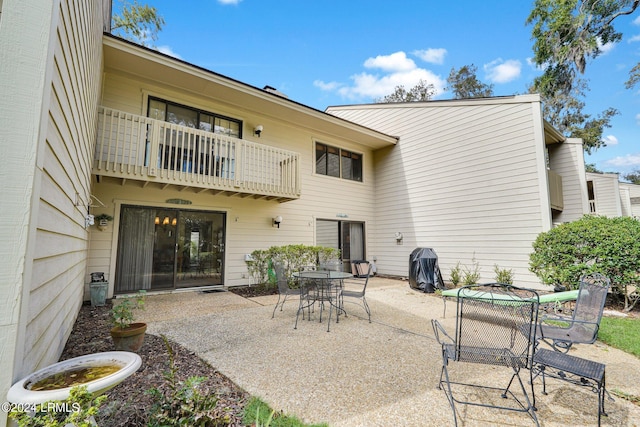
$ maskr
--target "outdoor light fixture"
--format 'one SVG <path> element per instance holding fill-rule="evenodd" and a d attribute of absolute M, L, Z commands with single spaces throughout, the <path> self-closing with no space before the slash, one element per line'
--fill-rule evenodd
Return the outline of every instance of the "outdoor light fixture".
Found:
<path fill-rule="evenodd" d="M 160 223 L 160 218 L 157 216 L 156 216 L 154 221 L 155 225 L 159 225 Z"/>
<path fill-rule="evenodd" d="M 263 130 L 263 125 L 257 125 L 254 129 L 254 134 L 260 137 Z"/>
<path fill-rule="evenodd" d="M 177 222 L 177 218 L 173 218 L 171 224 L 173 225 L 171 226 L 176 226 Z"/>
<path fill-rule="evenodd" d="M 275 216 L 277 217 L 273 218 L 273 226 L 278 226 L 276 227 L 280 228 L 280 225 L 283 219 L 282 220 L 282 216 Z"/>
<path fill-rule="evenodd" d="M 170 221 L 169 217 L 167 217 L 169 216 L 165 217 L 162 223 L 164 225 L 168 225 Z"/>

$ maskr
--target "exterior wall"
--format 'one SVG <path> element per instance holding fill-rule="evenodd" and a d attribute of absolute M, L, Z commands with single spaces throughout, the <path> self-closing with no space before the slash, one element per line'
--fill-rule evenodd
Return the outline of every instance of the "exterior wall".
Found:
<path fill-rule="evenodd" d="M 106 71 L 101 105 L 146 116 L 147 96 L 154 96 L 242 120 L 244 125 L 243 138 L 301 153 L 301 182 L 302 194 L 300 199 L 284 203 L 246 198 L 215 196 L 208 192 L 197 193 L 189 189 L 181 191 L 169 189 L 161 190 L 151 185 L 146 187 L 114 184 L 104 179 L 94 183 L 92 192 L 107 206 L 91 212 L 96 214 L 107 213 L 115 218 L 104 233 L 91 226 L 91 241 L 87 271 L 105 271 L 110 282 L 110 295 L 114 290 L 115 265 L 120 208 L 122 204 L 134 204 L 222 211 L 227 212 L 227 234 L 224 285 L 231 286 L 249 283 L 244 255 L 258 249 L 265 249 L 275 245 L 298 244 L 315 244 L 315 219 L 339 219 L 337 214 L 347 214 L 349 221 L 364 221 L 368 232 L 374 229 L 374 175 L 372 150 L 352 140 L 348 140 L 324 133 L 321 128 L 313 129 L 288 122 L 286 117 L 276 118 L 234 106 L 228 100 L 207 98 L 156 82 Z M 363 183 L 315 174 L 315 140 L 324 143 L 363 154 L 364 168 Z M 165 201 L 172 198 L 187 199 L 193 203 L 187 206 L 167 205 Z M 255 122 L 265 127 L 260 138 L 253 135 L 252 126 Z M 284 217 L 280 228 L 272 227 L 272 218 L 278 215 Z"/>
<path fill-rule="evenodd" d="M 596 209 L 596 214 L 611 217 L 615 217 L 622 216 L 622 210 L 619 187 L 618 174 L 606 173 L 602 174 L 598 173 L 586 173 L 587 179 L 593 181 Z"/>
<path fill-rule="evenodd" d="M 81 302 L 86 268 L 87 232 L 84 221 L 90 199 L 90 159 L 94 140 L 96 107 L 100 84 L 101 67 L 102 3 L 98 1 L 67 1 L 5 0 L 3 4 L 2 24 L 0 28 L 0 50 L 3 56 L 0 66 L 0 115 L 3 119 L 0 135 L 5 166 L 2 171 L 3 191 L 2 223 L 0 230 L 3 262 L 0 271 L 0 397 L 4 396 L 11 383 L 29 372 L 57 361 L 71 330 Z"/>
<path fill-rule="evenodd" d="M 550 169 L 562 176 L 564 205 L 563 211 L 558 213 L 554 213 L 553 218 L 554 224 L 574 221 L 580 218 L 589 211 L 588 198 L 585 175 L 584 160 L 582 141 L 579 139 L 570 139 L 560 144 L 553 144 L 548 147 Z"/>
<path fill-rule="evenodd" d="M 376 151 L 376 225 L 372 244 L 379 274 L 407 276 L 409 254 L 417 247 L 433 247 L 439 257 L 439 265 L 446 281 L 450 270 L 459 261 L 468 267 L 474 258 L 481 266 L 481 281 L 492 281 L 494 264 L 514 270 L 515 282 L 521 285 L 539 285 L 538 279 L 528 271 L 528 259 L 532 242 L 539 233 L 551 227 L 549 196 L 544 155 L 544 144 L 539 99 L 535 96 L 479 100 L 336 107 L 329 108 L 327 112 L 400 138 L 398 146 Z M 404 239 L 399 246 L 395 240 L 395 232 L 403 232 Z"/>
<path fill-rule="evenodd" d="M 621 191 L 621 198 L 624 203 L 626 211 L 622 213 L 626 216 L 631 216 L 640 219 L 640 185 L 633 184 L 627 183 L 619 183 L 619 187 Z M 626 198 L 622 199 L 623 190 L 626 194 Z"/>

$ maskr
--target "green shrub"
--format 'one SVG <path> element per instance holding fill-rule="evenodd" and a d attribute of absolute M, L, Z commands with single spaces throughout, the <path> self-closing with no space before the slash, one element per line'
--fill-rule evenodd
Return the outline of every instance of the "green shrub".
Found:
<path fill-rule="evenodd" d="M 169 354 L 169 371 L 164 373 L 165 385 L 148 390 L 147 393 L 153 398 L 154 402 L 149 412 L 148 426 L 152 427 L 189 426 L 224 426 L 229 425 L 231 417 L 225 408 L 217 408 L 217 398 L 215 393 L 200 390 L 201 384 L 208 378 L 193 376 L 188 378 L 184 381 L 179 380 L 177 376 L 178 370 L 175 364 L 174 352 L 166 337 L 162 335 Z"/>
<path fill-rule="evenodd" d="M 298 271 L 302 266 L 317 265 L 321 262 L 340 259 L 340 251 L 336 249 L 322 246 L 299 245 L 273 246 L 266 250 L 256 250 L 251 253 L 251 260 L 247 261 L 248 270 L 255 284 L 260 284 L 269 282 L 273 282 L 273 276 L 268 272 L 272 271 L 272 263 L 280 263 L 284 265 L 286 277 L 291 277 L 291 273 Z"/>
<path fill-rule="evenodd" d="M 71 388 L 68 398 L 63 401 L 51 401 L 41 404 L 34 404 L 34 412 L 28 412 L 23 407 L 14 409 L 10 412 L 9 417 L 18 423 L 18 427 L 34 427 L 38 426 L 49 427 L 63 427 L 70 425 L 81 427 L 91 427 L 95 425 L 93 416 L 97 415 L 100 406 L 107 400 L 107 395 L 95 396 L 89 392 L 86 385 Z"/>
<path fill-rule="evenodd" d="M 463 274 L 462 281 L 465 286 L 476 284 L 480 278 L 480 271 L 479 273 L 480 268 L 479 264 L 475 258 L 472 258 L 472 263 L 471 267 L 463 266 L 462 269 Z"/>
<path fill-rule="evenodd" d="M 459 260 L 454 267 L 450 269 L 450 280 L 454 286 L 455 287 L 457 287 L 461 280 L 461 266 Z"/>
<path fill-rule="evenodd" d="M 563 224 L 539 235 L 533 243 L 533 251 L 530 255 L 530 270 L 540 278 L 545 284 L 577 289 L 581 275 L 598 272 L 611 279 L 612 291 L 625 298 L 625 310 L 631 310 L 637 299 L 630 298 L 631 285 L 637 283 L 640 276 L 640 221 L 627 217 L 609 218 L 601 216 L 586 215 L 579 220 Z"/>
<path fill-rule="evenodd" d="M 494 265 L 495 280 L 497 283 L 506 284 L 513 284 L 513 270 L 509 269 L 501 269 L 497 264 Z"/>

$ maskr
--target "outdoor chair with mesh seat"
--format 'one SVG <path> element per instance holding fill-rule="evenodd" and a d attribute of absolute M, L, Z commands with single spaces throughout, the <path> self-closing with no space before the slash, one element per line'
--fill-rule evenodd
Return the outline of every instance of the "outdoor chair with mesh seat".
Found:
<path fill-rule="evenodd" d="M 436 339 L 441 346 L 442 354 L 442 367 L 438 388 L 444 391 L 452 410 L 456 427 L 458 418 L 456 404 L 471 405 L 526 413 L 539 425 L 535 412 L 533 390 L 531 385 L 531 400 L 520 374 L 522 369 L 529 372 L 529 384 L 532 384 L 531 366 L 535 347 L 535 330 L 537 325 L 538 297 L 536 291 L 515 287 L 508 284 L 494 284 L 461 287 L 459 292 L 467 292 L 471 289 L 479 291 L 474 298 L 457 297 L 456 306 L 456 319 L 455 330 L 448 333 L 438 320 L 432 318 L 432 324 Z M 503 370 L 491 369 L 485 374 L 473 375 L 474 379 L 470 378 L 468 370 L 460 371 L 467 364 L 480 364 L 503 368 Z M 510 390 L 516 382 L 515 390 Z M 506 387 L 497 385 L 506 383 Z"/>
<path fill-rule="evenodd" d="M 595 273 L 581 278 L 576 302 L 571 316 L 544 315 L 539 318 L 538 338 L 552 347 L 555 351 L 567 352 L 572 345 L 576 343 L 592 344 L 596 341 L 607 295 L 610 285 L 610 280 L 602 274 Z"/>
<path fill-rule="evenodd" d="M 274 318 L 276 310 L 279 305 L 282 312 L 284 304 L 289 296 L 296 296 L 302 299 L 306 296 L 303 293 L 303 288 L 300 287 L 296 289 L 290 288 L 288 279 L 286 276 L 284 266 L 278 263 L 274 265 L 274 267 L 278 289 L 278 300 L 272 314 L 272 318 Z"/>
<path fill-rule="evenodd" d="M 342 291 L 340 297 L 340 306 L 344 308 L 344 298 L 352 298 L 361 300 L 364 309 L 368 317 L 369 324 L 371 321 L 371 312 L 365 296 L 367 286 L 372 270 L 372 265 L 369 265 L 366 275 L 360 278 L 348 279 L 343 280 Z"/>

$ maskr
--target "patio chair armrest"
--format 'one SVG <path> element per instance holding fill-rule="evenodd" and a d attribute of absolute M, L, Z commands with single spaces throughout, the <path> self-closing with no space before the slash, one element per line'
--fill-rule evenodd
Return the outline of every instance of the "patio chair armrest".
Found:
<path fill-rule="evenodd" d="M 441 345 L 445 344 L 441 338 L 441 334 L 449 340 L 451 344 L 455 343 L 455 342 L 440 323 L 436 319 L 432 319 L 432 325 L 434 332 L 435 337 L 437 342 Z"/>

